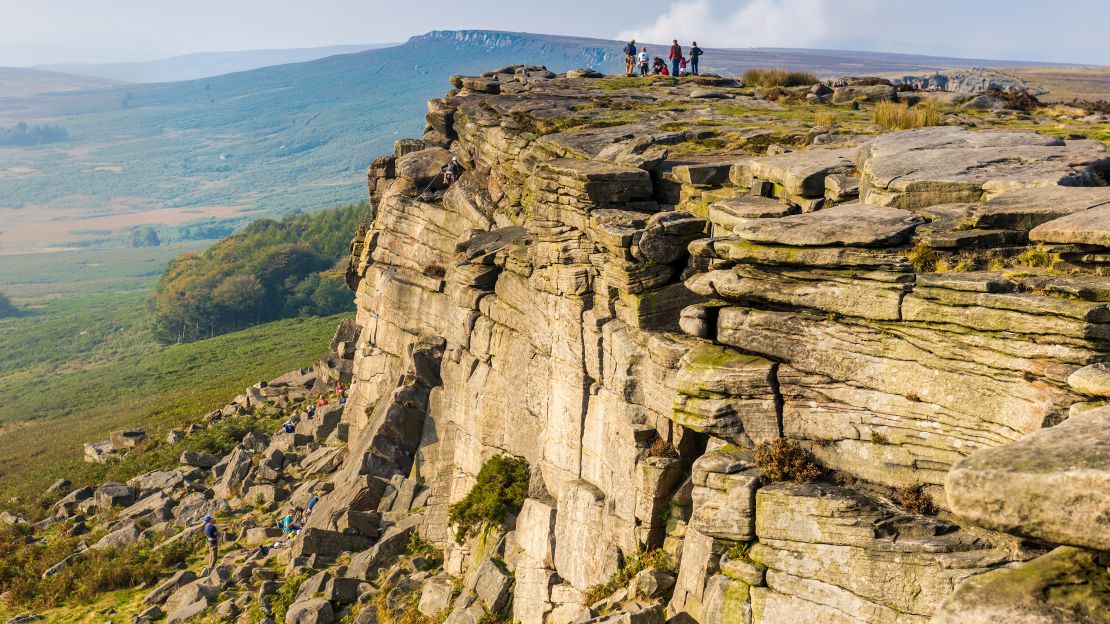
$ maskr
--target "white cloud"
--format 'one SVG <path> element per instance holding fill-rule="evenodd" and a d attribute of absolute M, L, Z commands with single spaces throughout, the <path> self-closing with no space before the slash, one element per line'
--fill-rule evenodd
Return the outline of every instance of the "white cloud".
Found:
<path fill-rule="evenodd" d="M 675 4 L 668 12 L 658 17 L 653 25 L 623 31 L 616 36 L 621 40 L 635 38 L 640 41 L 663 44 L 677 39 L 686 46 L 693 39 L 703 46 L 722 47 L 804 47 L 816 45 L 827 35 L 834 19 L 853 2 L 834 3 L 829 0 L 746 0 L 737 8 L 735 2 L 724 2 L 731 7 L 720 10 L 712 0 L 693 0 Z"/>

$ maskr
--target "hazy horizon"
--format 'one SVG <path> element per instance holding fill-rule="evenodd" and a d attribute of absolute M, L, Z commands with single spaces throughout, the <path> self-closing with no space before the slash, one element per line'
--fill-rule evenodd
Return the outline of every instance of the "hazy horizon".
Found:
<path fill-rule="evenodd" d="M 6 19 L 0 26 L 0 65 L 22 67 L 69 63 L 149 62 L 186 54 L 396 43 L 429 31 L 472 29 L 516 31 L 609 39 L 634 37 L 653 42 L 698 40 L 703 47 L 734 48 L 765 47 L 841 49 L 969 58 L 1104 65 L 1110 62 L 1110 38 L 1103 36 L 1101 19 L 1070 19 L 1032 0 L 985 0 L 974 3 L 958 0 L 936 0 L 925 7 L 920 2 L 867 0 L 691 0 L 676 2 L 641 0 L 633 13 L 624 2 L 575 0 L 526 6 L 511 0 L 478 0 L 465 6 L 445 0 L 424 0 L 419 8 L 380 1 L 328 0 L 310 4 L 291 0 L 197 0 L 187 5 L 157 5 L 136 0 L 49 0 L 38 3 L 21 3 L 5 8 Z M 1067 16 L 1098 15 L 1105 7 L 1093 0 L 1071 1 Z"/>

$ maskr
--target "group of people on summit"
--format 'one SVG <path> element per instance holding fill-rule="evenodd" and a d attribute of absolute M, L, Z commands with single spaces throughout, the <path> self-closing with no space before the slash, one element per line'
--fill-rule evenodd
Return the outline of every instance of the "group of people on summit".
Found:
<path fill-rule="evenodd" d="M 694 41 L 688 50 L 689 58 L 683 53 L 683 48 L 675 39 L 669 50 L 668 58 L 671 67 L 660 57 L 651 58 L 645 45 L 637 49 L 637 42 L 633 39 L 625 46 L 624 50 L 626 65 L 626 76 L 633 76 L 638 68 L 640 76 L 646 76 L 650 74 L 675 76 L 694 75 L 699 75 L 699 61 L 704 52 Z"/>

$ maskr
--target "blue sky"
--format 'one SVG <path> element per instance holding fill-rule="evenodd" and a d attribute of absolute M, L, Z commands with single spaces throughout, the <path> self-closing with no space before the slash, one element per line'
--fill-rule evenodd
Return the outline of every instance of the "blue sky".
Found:
<path fill-rule="evenodd" d="M 30 65 L 39 63 L 148 60 L 197 51 L 308 47 L 347 43 L 394 42 L 434 29 L 476 28 L 538 32 L 609 38 L 636 34 L 642 40 L 697 39 L 703 47 L 809 47 L 892 51 L 967 57 L 1110 64 L 1107 0 L 1069 0 L 1065 2 L 1018 0 L 547 0 L 541 2 L 511 0 L 0 0 L 0 65 Z"/>

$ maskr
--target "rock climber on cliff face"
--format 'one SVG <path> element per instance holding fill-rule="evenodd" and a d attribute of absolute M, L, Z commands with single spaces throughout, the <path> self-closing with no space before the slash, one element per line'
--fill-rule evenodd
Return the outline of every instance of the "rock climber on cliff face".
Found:
<path fill-rule="evenodd" d="M 457 180 L 461 172 L 461 166 L 456 156 L 452 156 L 452 160 L 443 167 L 443 172 L 445 184 L 448 187 Z"/>

